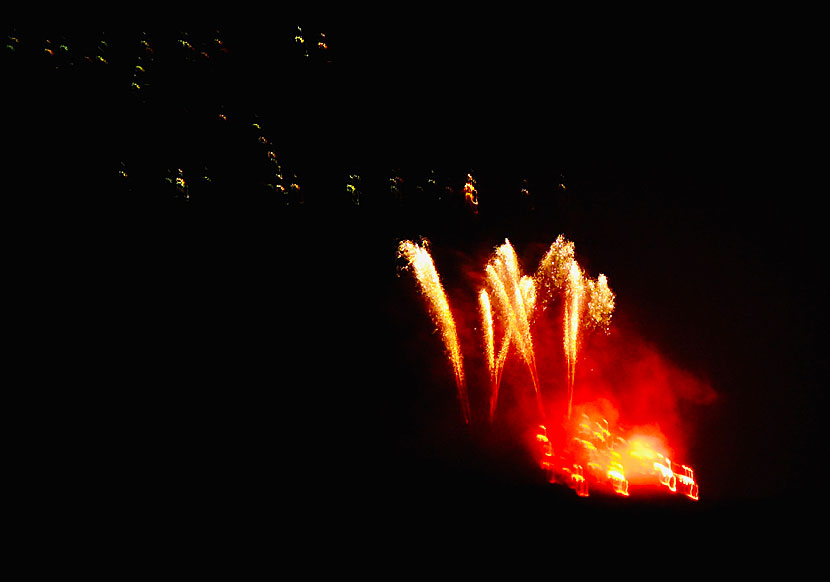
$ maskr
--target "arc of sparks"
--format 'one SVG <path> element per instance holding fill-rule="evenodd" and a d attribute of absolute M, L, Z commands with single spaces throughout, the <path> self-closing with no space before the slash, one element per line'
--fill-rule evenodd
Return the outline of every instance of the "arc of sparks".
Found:
<path fill-rule="evenodd" d="M 506 322 L 504 339 L 494 373 L 496 379 L 494 383 L 493 396 L 497 398 L 498 383 L 506 354 L 511 342 L 515 344 L 530 372 L 539 411 L 543 419 L 546 417 L 540 391 L 529 321 L 536 298 L 535 286 L 532 279 L 520 277 L 517 257 L 508 239 L 497 249 L 494 256 L 485 268 L 487 282 L 493 292 L 502 320 Z M 491 401 L 492 410 L 495 410 L 495 401 Z"/>
<path fill-rule="evenodd" d="M 431 256 L 426 248 L 407 240 L 400 243 L 398 251 L 399 257 L 405 258 L 410 266 L 420 286 L 421 293 L 425 296 L 430 314 L 436 326 L 440 330 L 445 349 L 454 373 L 459 399 L 464 417 L 465 423 L 470 424 L 470 406 L 465 383 L 463 368 L 463 360 L 455 324 L 448 300 Z"/>

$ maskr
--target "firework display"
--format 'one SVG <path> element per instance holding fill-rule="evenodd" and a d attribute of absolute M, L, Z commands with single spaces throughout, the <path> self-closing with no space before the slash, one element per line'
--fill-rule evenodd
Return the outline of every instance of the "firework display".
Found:
<path fill-rule="evenodd" d="M 509 240 L 498 246 L 484 267 L 484 286 L 478 293 L 483 351 L 490 391 L 488 417 L 492 425 L 497 412 L 500 383 L 509 350 L 513 345 L 528 371 L 535 398 L 539 421 L 533 433 L 534 455 L 548 482 L 569 485 L 580 497 L 588 497 L 592 489 L 628 498 L 634 488 L 645 491 L 658 489 L 681 494 L 693 500 L 699 499 L 699 490 L 692 467 L 671 461 L 673 454 L 663 434 L 651 428 L 626 428 L 613 421 L 609 422 L 595 406 L 574 403 L 577 364 L 586 331 L 598 329 L 608 332 L 616 298 L 603 274 L 594 279 L 588 278 L 574 257 L 574 245 L 560 235 L 543 257 L 534 277 L 522 274 L 516 252 Z M 429 311 L 441 331 L 447 356 L 453 368 L 465 422 L 471 423 L 471 412 L 465 384 L 461 352 L 454 320 L 433 261 L 426 248 L 408 240 L 399 244 L 399 255 L 408 261 L 427 301 Z M 548 431 L 552 415 L 543 397 L 533 336 L 533 324 L 542 320 L 537 316 L 558 300 L 562 303 L 562 341 L 565 359 L 566 410 L 555 438 Z"/>
<path fill-rule="evenodd" d="M 511 21 L 500 14 L 492 25 L 426 15 L 425 19 L 216 19 L 170 26 L 163 20 L 122 24 L 7 22 L 0 54 L 8 102 L 6 189 L 13 311 L 24 310 L 23 349 L 58 365 L 38 367 L 23 392 L 33 403 L 21 426 L 22 458 L 44 469 L 44 499 L 85 472 L 83 456 L 112 482 L 111 460 L 120 461 L 138 502 L 154 495 L 176 515 L 183 502 L 193 505 L 198 529 L 218 502 L 267 526 L 275 487 L 290 486 L 285 501 L 301 509 L 303 526 L 327 535 L 330 524 L 364 524 L 398 546 L 399 530 L 434 545 L 434 531 L 452 533 L 447 547 L 466 558 L 524 531 L 541 546 L 572 540 L 590 551 L 621 539 L 639 544 L 670 538 L 695 562 L 703 546 L 731 548 L 741 524 L 767 538 L 779 512 L 794 519 L 819 515 L 825 496 L 805 494 L 820 465 L 827 407 L 821 272 L 826 244 L 817 201 L 820 152 L 799 134 L 816 126 L 811 117 L 813 35 L 799 34 L 799 42 L 766 42 L 772 29 L 713 16 L 684 36 L 676 26 L 639 29 L 615 18 L 580 29 L 572 18 Z M 485 537 L 464 553 L 460 525 Z M 82 391 L 65 389 L 81 369 Z M 63 341 L 76 329 L 91 341 Z M 542 556 L 518 540 L 524 557 Z M 54 367 L 60 382 L 39 374 Z M 730 544 L 711 541 L 718 529 Z"/>

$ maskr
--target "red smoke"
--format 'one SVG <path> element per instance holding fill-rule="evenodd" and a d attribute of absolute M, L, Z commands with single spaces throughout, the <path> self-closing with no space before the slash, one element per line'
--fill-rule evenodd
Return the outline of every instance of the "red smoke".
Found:
<path fill-rule="evenodd" d="M 694 427 L 689 423 L 689 406 L 708 404 L 716 398 L 716 393 L 707 382 L 670 361 L 652 344 L 635 333 L 619 320 L 612 325 L 609 335 L 591 334 L 584 338 L 581 355 L 578 362 L 574 401 L 604 418 L 613 426 L 625 427 L 629 433 L 655 436 L 666 444 L 669 455 L 684 457 L 694 437 Z"/>

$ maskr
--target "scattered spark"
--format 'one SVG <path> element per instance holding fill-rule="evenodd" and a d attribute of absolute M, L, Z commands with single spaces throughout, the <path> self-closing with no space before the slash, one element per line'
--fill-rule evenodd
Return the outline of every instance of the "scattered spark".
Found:
<path fill-rule="evenodd" d="M 478 203 L 476 184 L 475 180 L 469 172 L 467 175 L 467 180 L 463 188 L 465 198 L 465 202 L 471 209 L 473 213 L 477 213 Z"/>
<path fill-rule="evenodd" d="M 483 341 L 488 369 L 490 376 L 491 389 L 490 406 L 490 419 L 492 422 L 498 397 L 498 387 L 496 367 L 496 362 L 494 350 L 494 336 L 492 312 L 488 293 L 485 289 L 481 289 L 479 293 L 479 301 L 482 319 Z"/>

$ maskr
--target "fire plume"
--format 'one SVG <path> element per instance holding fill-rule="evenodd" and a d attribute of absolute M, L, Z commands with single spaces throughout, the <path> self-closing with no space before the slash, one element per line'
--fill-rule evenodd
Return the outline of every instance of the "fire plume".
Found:
<path fill-rule="evenodd" d="M 399 246 L 399 256 L 406 259 L 420 286 L 422 294 L 426 297 L 429 311 L 435 324 L 441 333 L 446 352 L 451 363 L 456 382 L 459 397 L 466 424 L 470 423 L 470 406 L 465 384 L 462 356 L 454 319 L 445 293 L 431 256 L 427 249 L 410 241 L 402 241 Z"/>

